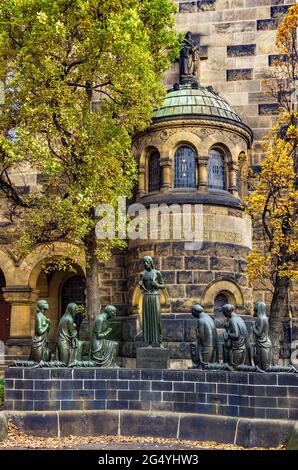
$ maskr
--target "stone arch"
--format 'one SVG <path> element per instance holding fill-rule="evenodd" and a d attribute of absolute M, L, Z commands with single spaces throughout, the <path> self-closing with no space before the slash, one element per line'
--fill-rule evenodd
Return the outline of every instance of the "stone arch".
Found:
<path fill-rule="evenodd" d="M 74 246 L 66 242 L 58 242 L 47 245 L 39 245 L 21 261 L 19 268 L 16 274 L 18 284 L 25 285 L 31 287 L 32 289 L 36 288 L 37 281 L 44 264 L 52 259 L 61 256 L 65 256 L 67 252 L 71 253 L 74 248 Z M 76 262 L 83 271 L 85 269 L 82 260 Z"/>
<path fill-rule="evenodd" d="M 221 278 L 214 281 L 209 284 L 205 289 L 202 296 L 202 305 L 204 309 L 208 312 L 213 313 L 214 300 L 217 295 L 221 293 L 225 295 L 230 303 L 234 306 L 237 313 L 245 313 L 244 299 L 243 294 L 239 286 L 235 282 L 225 278 Z"/>
<path fill-rule="evenodd" d="M 228 161 L 232 161 L 233 159 L 236 163 L 239 152 L 239 146 L 229 138 L 229 135 L 225 133 L 225 129 L 221 130 L 214 130 L 213 133 L 206 137 L 202 143 L 202 154 L 207 156 L 211 148 L 218 147 L 222 149 L 226 156 Z"/>
<path fill-rule="evenodd" d="M 12 285 L 16 283 L 15 276 L 16 267 L 14 262 L 12 258 L 4 250 L 0 249 L 0 268 L 2 271 L 5 278 L 6 283 L 7 287 L 8 285 Z"/>
<path fill-rule="evenodd" d="M 49 281 L 48 288 L 48 295 L 46 299 L 49 303 L 48 315 L 51 320 L 52 326 L 50 332 L 50 339 L 54 339 L 55 333 L 60 317 L 64 313 L 61 308 L 61 289 L 63 285 L 66 281 L 72 277 L 77 274 L 84 275 L 83 271 L 79 265 L 74 266 L 77 270 L 76 272 L 72 271 L 63 271 L 61 270 L 54 272 Z"/>
<path fill-rule="evenodd" d="M 169 151 L 169 158 L 173 161 L 175 153 L 178 147 L 183 146 L 189 146 L 196 152 L 197 158 L 200 154 L 202 139 L 193 133 L 186 130 L 182 130 L 175 133 L 170 137 L 168 141 Z"/>
<path fill-rule="evenodd" d="M 140 166 L 145 166 L 149 155 L 152 150 L 154 149 L 159 152 L 160 156 L 161 155 L 166 152 L 165 151 L 165 144 L 157 137 L 151 139 L 149 143 L 148 142 L 144 142 L 144 144 L 139 148 L 138 153 L 139 155 L 138 162 Z"/>
<path fill-rule="evenodd" d="M 225 163 L 228 163 L 232 161 L 232 154 L 230 148 L 224 142 L 220 141 L 219 141 L 211 145 L 208 151 L 208 156 L 211 149 L 212 150 L 220 150 L 224 155 L 225 159 Z"/>
<path fill-rule="evenodd" d="M 150 181 L 150 177 L 149 172 L 150 174 L 150 167 L 149 169 L 151 157 L 155 154 L 159 154 L 159 169 L 160 173 L 159 178 L 159 187 L 158 191 L 160 190 L 161 180 L 162 182 L 161 169 L 160 162 L 161 156 L 160 151 L 156 146 L 150 145 L 146 147 L 144 157 L 145 155 L 145 188 L 146 192 L 152 192 L 150 191 L 149 191 Z"/>

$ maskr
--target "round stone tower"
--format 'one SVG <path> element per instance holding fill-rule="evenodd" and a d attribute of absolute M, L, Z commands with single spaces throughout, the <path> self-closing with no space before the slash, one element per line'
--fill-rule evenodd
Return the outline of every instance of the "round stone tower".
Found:
<path fill-rule="evenodd" d="M 205 88 L 192 85 L 177 85 L 168 92 L 162 107 L 154 112 L 153 122 L 149 129 L 135 138 L 134 149 L 139 166 L 139 183 L 136 201 L 147 208 L 147 238 L 131 240 L 129 248 L 128 272 L 131 289 L 135 288 L 136 278 L 141 268 L 138 262 L 144 253 L 153 255 L 164 276 L 168 291 L 167 295 L 174 313 L 189 312 L 191 304 L 195 301 L 201 303 L 208 312 L 217 308 L 216 297 L 220 294 L 236 305 L 238 313 L 248 313 L 250 306 L 250 290 L 247 286 L 245 271 L 245 258 L 251 248 L 252 239 L 250 218 L 243 211 L 241 200 L 247 191 L 245 179 L 241 173 L 252 139 L 252 133 L 230 106 L 209 87 Z M 176 230 L 179 217 L 174 218 L 180 208 L 180 219 L 184 218 L 183 205 L 194 206 L 204 214 L 199 219 L 198 236 L 194 239 Z M 161 212 L 158 217 L 158 227 L 152 227 L 152 212 L 157 212 L 159 207 Z M 169 216 L 169 230 L 162 230 L 162 217 L 167 215 L 167 208 Z M 194 226 L 194 209 L 191 222 Z"/>
<path fill-rule="evenodd" d="M 233 303 L 238 314 L 247 315 L 251 314 L 251 290 L 248 285 L 245 270 L 247 254 L 251 251 L 252 233 L 250 217 L 243 210 L 242 199 L 247 193 L 245 173 L 247 156 L 252 143 L 252 132 L 242 121 L 238 114 L 210 87 L 201 87 L 196 83 L 175 86 L 166 95 L 163 106 L 155 111 L 151 126 L 144 132 L 135 137 L 133 149 L 138 162 L 139 176 L 135 205 L 131 215 L 140 219 L 140 237 L 129 241 L 126 267 L 129 287 L 130 313 L 140 319 L 142 297 L 138 286 L 139 274 L 143 270 L 142 261 L 144 255 L 153 256 L 157 268 L 161 270 L 167 287 L 161 294 L 165 341 L 170 348 L 172 357 L 188 357 L 191 325 L 190 312 L 192 303 L 200 303 L 206 312 L 213 313 L 219 324 L 222 320 L 221 308 L 224 303 Z"/>

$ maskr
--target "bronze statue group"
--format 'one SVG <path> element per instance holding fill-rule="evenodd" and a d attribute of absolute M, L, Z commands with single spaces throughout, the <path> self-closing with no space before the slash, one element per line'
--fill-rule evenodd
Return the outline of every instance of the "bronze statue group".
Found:
<path fill-rule="evenodd" d="M 266 306 L 264 302 L 258 301 L 254 307 L 254 312 L 256 319 L 253 325 L 254 347 L 250 344 L 248 331 L 244 320 L 234 312 L 234 307 L 230 304 L 223 305 L 223 314 L 226 319 L 225 330 L 223 336 L 223 350 L 222 352 L 223 362 L 219 363 L 219 348 L 217 330 L 214 321 L 211 316 L 205 313 L 201 305 L 197 304 L 193 306 L 192 311 L 193 316 L 198 319 L 196 331 L 197 341 L 191 344 L 192 368 L 205 369 L 216 369 L 258 372 L 298 372 L 292 365 L 286 366 L 272 365 L 272 345 L 269 335 L 269 322 L 266 313 Z"/>
<path fill-rule="evenodd" d="M 190 354 L 192 361 L 192 369 L 218 369 L 234 371 L 261 372 L 298 372 L 293 366 L 272 365 L 272 345 L 269 335 L 269 325 L 265 303 L 258 301 L 253 308 L 256 319 L 253 325 L 254 345 L 250 344 L 248 331 L 243 318 L 234 312 L 234 307 L 230 304 L 223 305 L 223 313 L 225 320 L 223 339 L 222 362 L 219 361 L 219 345 L 217 331 L 213 318 L 203 311 L 202 305 L 197 304 L 193 305 L 192 314 L 198 321 L 196 329 L 196 341 L 190 344 Z M 57 330 L 54 350 L 50 352 L 48 344 L 48 335 L 51 323 L 45 314 L 49 307 L 47 300 L 38 300 L 35 321 L 35 332 L 32 341 L 32 347 L 29 361 L 15 361 L 11 366 L 28 367 L 118 367 L 116 362 L 119 350 L 119 343 L 109 338 L 112 329 L 108 321 L 116 315 L 116 307 L 112 305 L 107 305 L 102 313 L 98 314 L 93 326 L 89 345 L 88 360 L 82 361 L 83 342 L 79 340 L 75 322 L 75 318 L 78 308 L 75 303 L 70 303 L 60 320 Z M 166 288 L 160 271 L 154 268 L 153 259 L 149 256 L 143 257 L 144 269 L 140 276 L 139 287 L 143 293 L 142 312 L 142 323 L 143 341 L 148 348 L 163 348 L 160 297 L 160 290 Z"/>
<path fill-rule="evenodd" d="M 82 362 L 82 354 L 83 342 L 77 338 L 77 330 L 75 322 L 75 316 L 79 307 L 74 303 L 68 304 L 65 312 L 59 322 L 56 334 L 55 345 L 54 349 L 51 353 L 48 343 L 48 335 L 51 324 L 50 320 L 46 316 L 46 312 L 49 307 L 47 300 L 39 300 L 37 303 L 37 308 L 35 320 L 35 331 L 32 340 L 32 346 L 29 361 L 15 361 L 12 366 L 41 367 L 49 366 L 54 367 L 118 367 L 116 363 L 119 345 L 117 342 L 107 338 L 113 329 L 108 325 L 108 320 L 116 315 L 116 308 L 112 305 L 107 305 L 102 313 L 97 316 L 94 323 L 89 348 L 89 360 Z"/>

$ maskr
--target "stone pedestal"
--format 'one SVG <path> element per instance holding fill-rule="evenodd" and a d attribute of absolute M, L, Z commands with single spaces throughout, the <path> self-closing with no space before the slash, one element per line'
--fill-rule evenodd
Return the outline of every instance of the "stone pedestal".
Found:
<path fill-rule="evenodd" d="M 170 359 L 169 350 L 164 348 L 156 347 L 141 347 L 137 348 L 136 355 L 136 367 L 142 369 L 168 369 L 170 364 Z"/>

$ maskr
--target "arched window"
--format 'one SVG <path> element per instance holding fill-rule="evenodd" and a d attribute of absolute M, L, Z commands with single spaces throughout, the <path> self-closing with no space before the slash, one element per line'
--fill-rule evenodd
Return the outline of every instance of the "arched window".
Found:
<path fill-rule="evenodd" d="M 179 147 L 176 151 L 174 159 L 174 188 L 196 188 L 196 157 L 194 151 L 190 147 L 182 146 L 184 147 Z"/>
<path fill-rule="evenodd" d="M 210 150 L 209 154 L 208 167 L 208 188 L 211 189 L 225 190 L 226 188 L 225 168 L 224 157 L 223 153 L 217 150 Z"/>
<path fill-rule="evenodd" d="M 149 156 L 148 167 L 148 190 L 149 192 L 158 191 L 160 190 L 161 182 L 161 169 L 159 161 L 159 153 L 156 151 Z"/>

